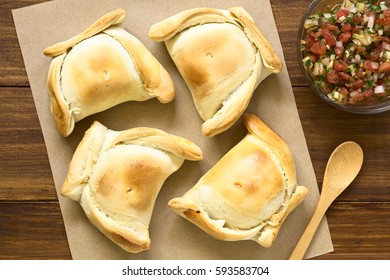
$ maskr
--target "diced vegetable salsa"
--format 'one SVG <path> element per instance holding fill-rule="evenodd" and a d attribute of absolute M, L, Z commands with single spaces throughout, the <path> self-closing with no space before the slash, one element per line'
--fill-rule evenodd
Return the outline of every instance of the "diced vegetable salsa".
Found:
<path fill-rule="evenodd" d="M 303 53 L 303 63 L 308 72 L 312 77 L 315 83 L 327 93 L 329 99 L 340 104 L 376 104 L 390 99 L 390 7 L 389 0 L 379 1 L 345 0 L 343 3 L 334 7 L 330 7 L 309 17 L 304 24 L 306 34 L 301 43 L 301 49 Z"/>

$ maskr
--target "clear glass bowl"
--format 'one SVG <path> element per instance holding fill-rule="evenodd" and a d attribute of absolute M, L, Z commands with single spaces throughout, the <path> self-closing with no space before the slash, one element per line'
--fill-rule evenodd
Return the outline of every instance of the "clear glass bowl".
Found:
<path fill-rule="evenodd" d="M 352 113 L 363 114 L 373 114 L 382 112 L 390 110 L 390 99 L 387 100 L 381 103 L 371 105 L 359 104 L 340 104 L 335 102 L 328 98 L 327 93 L 317 86 L 308 72 L 305 68 L 302 61 L 304 57 L 301 48 L 301 40 L 305 38 L 305 34 L 306 36 L 304 25 L 305 21 L 310 15 L 314 14 L 318 11 L 324 11 L 324 8 L 329 7 L 333 7 L 344 2 L 341 0 L 314 0 L 309 6 L 302 19 L 298 31 L 298 42 L 297 47 L 299 64 L 303 73 L 311 88 L 322 100 L 331 105 L 342 110 Z"/>

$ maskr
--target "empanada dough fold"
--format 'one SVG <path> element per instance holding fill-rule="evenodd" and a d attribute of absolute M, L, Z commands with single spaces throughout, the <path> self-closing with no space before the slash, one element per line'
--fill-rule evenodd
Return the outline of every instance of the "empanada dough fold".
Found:
<path fill-rule="evenodd" d="M 280 59 L 276 53 L 274 49 L 268 40 L 256 25 L 253 20 L 249 13 L 244 9 L 240 7 L 234 7 L 228 10 L 237 18 L 239 23 L 243 26 L 244 30 L 248 37 L 256 46 L 259 50 L 265 66 L 267 70 L 273 73 L 279 73 L 283 67 Z"/>
<path fill-rule="evenodd" d="M 254 91 L 258 84 L 258 71 L 262 71 L 261 67 L 255 67 L 249 78 L 241 84 L 234 92 L 230 93 L 228 97 L 222 104 L 223 106 L 210 118 L 205 121 L 202 125 L 202 131 L 203 135 L 211 137 L 216 135 L 226 130 L 239 119 L 246 109 L 252 97 Z M 256 55 L 256 65 L 260 65 L 260 56 Z"/>
<path fill-rule="evenodd" d="M 147 226 L 136 220 L 132 219 L 134 221 L 131 227 L 123 226 L 110 219 L 108 219 L 105 213 L 98 208 L 92 200 L 91 195 L 89 192 L 89 188 L 85 188 L 82 196 L 83 198 L 80 203 L 86 215 L 92 224 L 101 231 L 104 235 L 126 251 L 133 253 L 137 253 L 149 249 L 151 242 Z"/>
<path fill-rule="evenodd" d="M 191 27 L 196 25 L 200 25 L 210 23 L 223 23 L 231 21 L 230 16 L 227 11 L 218 9 L 206 8 L 195 8 L 180 12 L 175 15 L 168 18 L 151 26 L 149 33 L 149 37 L 154 40 L 158 42 L 166 41 L 170 39 L 183 30 Z"/>
<path fill-rule="evenodd" d="M 143 44 L 143 43 L 117 24 L 124 20 L 124 10 L 123 14 L 114 12 L 112 17 L 104 16 L 84 32 L 66 41 L 57 44 L 44 50 L 45 55 L 54 56 L 50 66 L 47 81 L 51 110 L 57 127 L 62 136 L 68 136 L 73 130 L 75 123 L 88 116 L 108 109 L 122 103 L 129 101 L 144 101 L 156 97 L 160 102 L 165 103 L 172 101 L 175 97 L 175 89 L 172 79 L 165 69 Z"/>
<path fill-rule="evenodd" d="M 62 54 L 66 52 L 70 48 L 82 41 L 99 33 L 109 27 L 113 25 L 117 25 L 123 22 L 125 18 L 125 11 L 122 9 L 116 9 L 104 15 L 100 18 L 94 22 L 94 23 L 81 33 L 65 41 L 58 43 L 46 48 L 44 51 L 44 55 L 54 57 Z"/>
<path fill-rule="evenodd" d="M 270 247 L 274 242 L 283 222 L 291 211 L 299 205 L 307 194 L 307 187 L 297 186 L 295 166 L 292 153 L 288 146 L 278 135 L 256 116 L 252 114 L 244 114 L 243 119 L 249 133 L 235 146 L 222 157 L 207 173 L 202 176 L 196 184 L 181 197 L 175 198 L 169 201 L 169 206 L 180 215 L 193 223 L 215 238 L 228 241 L 247 240 L 253 240 L 265 247 Z"/>
<path fill-rule="evenodd" d="M 270 221 L 270 225 L 268 222 L 264 222 L 255 227 L 248 229 L 233 229 L 224 226 L 226 221 L 222 220 L 217 220 L 210 218 L 209 214 L 204 211 L 195 203 L 186 199 L 181 197 L 170 200 L 169 203 L 170 208 L 182 217 L 191 222 L 207 233 L 211 236 L 219 240 L 230 241 L 253 240 L 263 247 L 270 248 L 274 243 L 284 221 L 292 210 L 294 210 L 304 199 L 308 192 L 306 187 L 297 186 L 296 190 L 292 197 L 287 207 L 277 214 L 273 215 Z"/>
<path fill-rule="evenodd" d="M 162 67 L 158 61 L 137 38 L 131 35 L 123 29 L 119 28 L 110 28 L 104 31 L 104 33 L 108 34 L 120 42 L 130 55 L 134 62 L 141 78 L 143 82 L 143 86 L 150 96 L 155 97 L 162 103 L 167 103 L 173 100 L 175 96 L 173 81 L 165 68 Z"/>
<path fill-rule="evenodd" d="M 203 158 L 201 149 L 190 141 L 154 128 L 141 127 L 120 131 L 112 131 L 96 121 L 88 130 L 77 148 L 71 161 L 66 179 L 61 190 L 61 194 L 76 201 L 79 201 L 86 215 L 95 226 L 110 239 L 126 251 L 136 253 L 147 249 L 151 246 L 148 228 L 157 196 L 166 179 L 181 167 L 185 159 L 197 161 Z"/>

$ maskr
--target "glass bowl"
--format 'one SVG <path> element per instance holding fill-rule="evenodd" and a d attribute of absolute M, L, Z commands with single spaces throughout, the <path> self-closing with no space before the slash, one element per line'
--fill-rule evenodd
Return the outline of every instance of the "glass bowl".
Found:
<path fill-rule="evenodd" d="M 330 7 L 334 7 L 341 4 L 344 1 L 340 0 L 314 0 L 309 6 L 307 10 L 303 16 L 299 27 L 298 34 L 298 50 L 297 48 L 299 64 L 305 78 L 308 82 L 312 91 L 324 101 L 329 104 L 335 107 L 340 109 L 351 113 L 364 114 L 373 114 L 382 112 L 390 110 L 390 97 L 388 96 L 386 100 L 382 101 L 381 103 L 369 104 L 344 104 L 338 103 L 332 100 L 328 97 L 328 93 L 324 91 L 321 87 L 316 84 L 312 77 L 308 72 L 304 65 L 303 58 L 304 60 L 304 55 L 301 49 L 302 41 L 306 36 L 306 30 L 304 26 L 306 20 L 309 16 L 314 14 L 319 11 L 324 11 L 325 8 Z"/>

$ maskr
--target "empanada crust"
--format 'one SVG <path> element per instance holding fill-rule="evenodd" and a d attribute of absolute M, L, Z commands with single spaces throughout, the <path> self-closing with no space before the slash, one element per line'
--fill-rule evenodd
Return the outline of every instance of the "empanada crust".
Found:
<path fill-rule="evenodd" d="M 51 110 L 58 130 L 63 136 L 67 136 L 73 131 L 75 123 L 88 116 L 108 109 L 121 103 L 129 101 L 144 101 L 156 97 L 160 102 L 165 103 L 172 101 L 175 97 L 175 89 L 172 79 L 166 70 L 139 40 L 117 24 L 124 22 L 125 10 L 118 9 L 104 15 L 83 32 L 63 42 L 54 45 L 45 49 L 44 54 L 53 58 L 49 68 L 48 79 L 48 88 Z"/>
<path fill-rule="evenodd" d="M 200 8 L 183 11 L 152 26 L 149 32 L 149 37 L 159 42 L 164 41 L 168 51 L 189 89 L 191 93 L 196 107 L 201 118 L 205 121 L 202 127 L 203 134 L 207 136 L 213 136 L 226 130 L 236 122 L 246 109 L 257 86 L 270 74 L 281 72 L 282 64 L 277 54 L 254 22 L 252 17 L 242 7 L 235 7 L 228 10 L 224 10 L 208 8 Z"/>
<path fill-rule="evenodd" d="M 119 132 L 108 129 L 97 121 L 87 130 L 84 137 L 77 148 L 71 161 L 66 179 L 61 189 L 61 194 L 80 203 L 86 215 L 93 224 L 110 239 L 125 250 L 134 253 L 149 249 L 150 241 L 148 228 L 157 196 L 164 182 L 171 174 L 179 169 L 185 159 L 195 161 L 201 160 L 203 157 L 201 149 L 189 140 L 152 128 L 135 128 Z"/>

